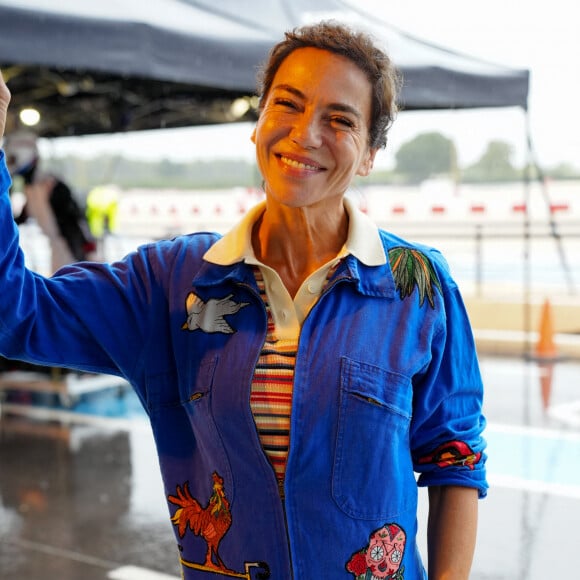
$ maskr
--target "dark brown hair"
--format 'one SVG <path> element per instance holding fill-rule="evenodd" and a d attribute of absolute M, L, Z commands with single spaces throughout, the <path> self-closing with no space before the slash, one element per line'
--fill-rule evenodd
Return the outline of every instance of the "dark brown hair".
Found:
<path fill-rule="evenodd" d="M 260 111 L 263 107 L 278 69 L 286 57 L 296 49 L 310 47 L 321 49 L 346 57 L 358 66 L 366 75 L 372 87 L 371 117 L 369 131 L 369 147 L 374 148 L 382 148 L 386 146 L 386 135 L 395 117 L 397 110 L 396 100 L 401 83 L 399 73 L 386 53 L 376 45 L 372 37 L 365 33 L 353 30 L 340 23 L 327 21 L 301 27 L 285 33 L 285 38 L 273 47 L 258 77 L 258 93 L 260 97 Z"/>

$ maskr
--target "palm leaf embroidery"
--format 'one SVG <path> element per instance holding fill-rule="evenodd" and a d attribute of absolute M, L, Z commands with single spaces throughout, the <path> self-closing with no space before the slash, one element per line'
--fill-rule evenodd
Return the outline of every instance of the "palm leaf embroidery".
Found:
<path fill-rule="evenodd" d="M 430 261 L 422 252 L 414 249 L 402 247 L 396 247 L 389 250 L 389 259 L 395 283 L 396 289 L 399 293 L 401 299 L 404 299 L 412 294 L 416 285 L 419 293 L 420 306 L 424 305 L 423 304 L 426 297 L 430 305 L 434 309 L 434 287 L 442 292 L 441 285 Z"/>

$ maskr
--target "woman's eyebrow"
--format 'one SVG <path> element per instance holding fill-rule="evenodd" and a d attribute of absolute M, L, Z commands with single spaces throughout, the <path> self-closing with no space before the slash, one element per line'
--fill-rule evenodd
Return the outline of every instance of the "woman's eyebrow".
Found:
<path fill-rule="evenodd" d="M 330 109 L 340 111 L 351 114 L 357 118 L 360 119 L 363 117 L 359 110 L 349 105 L 342 103 L 330 103 L 328 106 Z"/>
<path fill-rule="evenodd" d="M 362 114 L 355 108 L 349 105 L 344 103 L 339 102 L 337 103 L 330 103 L 326 106 L 330 109 L 340 111 L 351 114 L 360 120 L 362 118 Z M 285 84 L 280 84 L 273 87 L 272 91 L 281 90 L 286 91 L 303 100 L 306 98 L 303 92 L 291 85 Z"/>
<path fill-rule="evenodd" d="M 279 85 L 275 85 L 272 89 L 274 91 L 279 90 L 288 92 L 302 99 L 306 99 L 304 93 L 295 87 L 291 85 L 287 84 L 277 84 Z"/>

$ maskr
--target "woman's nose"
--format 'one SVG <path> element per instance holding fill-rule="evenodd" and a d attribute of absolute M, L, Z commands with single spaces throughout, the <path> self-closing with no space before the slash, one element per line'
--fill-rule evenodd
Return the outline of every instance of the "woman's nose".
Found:
<path fill-rule="evenodd" d="M 290 134 L 291 139 L 297 144 L 306 149 L 311 149 L 319 147 L 322 142 L 322 133 L 320 123 L 314 115 L 303 114 L 297 119 L 295 121 Z"/>

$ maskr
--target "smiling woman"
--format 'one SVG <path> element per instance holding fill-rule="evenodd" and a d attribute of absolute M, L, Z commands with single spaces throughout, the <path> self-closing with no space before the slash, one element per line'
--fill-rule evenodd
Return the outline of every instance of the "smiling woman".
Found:
<path fill-rule="evenodd" d="M 396 112 L 398 76 L 389 58 L 368 35 L 329 21 L 290 30 L 273 49 L 264 70 L 258 120 L 252 137 L 266 195 L 227 235 L 196 233 L 143 246 L 117 263 L 76 263 L 46 279 L 26 269 L 10 214 L 9 177 L 0 154 L 0 220 L 8 226 L 0 230 L 0 354 L 10 358 L 122 376 L 132 385 L 152 422 L 167 501 L 185 580 L 201 580 L 215 575 L 243 578 L 381 578 L 395 580 L 427 578 L 417 543 L 418 486 L 429 486 L 429 578 L 467 580 L 474 551 L 478 498 L 486 495 L 481 381 L 473 338 L 459 291 L 441 255 L 434 249 L 412 244 L 378 227 L 344 196 L 354 176 L 368 176 Z M 9 94 L 0 82 L 0 112 L 6 112 Z M 441 461 L 441 450 L 454 450 L 450 460 Z"/>

